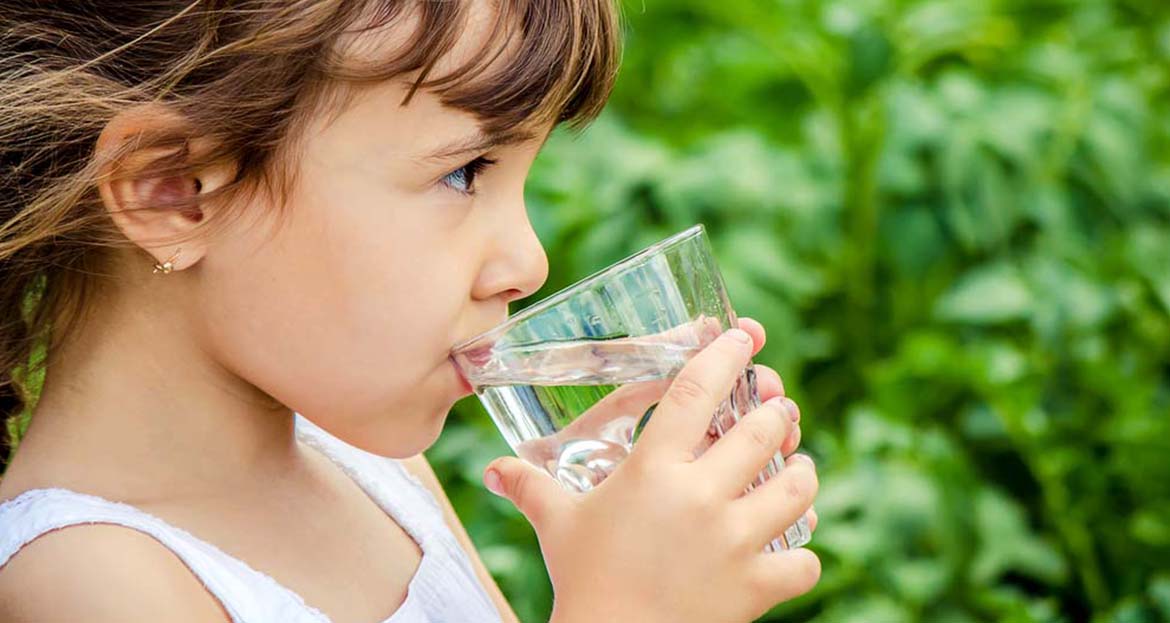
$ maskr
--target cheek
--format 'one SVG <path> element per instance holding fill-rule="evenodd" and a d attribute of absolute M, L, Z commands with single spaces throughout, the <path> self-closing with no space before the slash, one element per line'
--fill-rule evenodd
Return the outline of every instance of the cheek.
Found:
<path fill-rule="evenodd" d="M 433 414 L 449 407 L 451 387 L 444 360 L 470 285 L 466 270 L 450 251 L 454 243 L 429 224 L 394 211 L 363 204 L 357 196 L 348 201 L 296 205 L 283 226 L 269 236 L 263 226 L 246 229 L 248 233 L 218 248 L 208 272 L 215 283 L 208 301 L 209 334 L 216 348 L 240 376 L 343 438 L 396 438 L 406 444 L 414 434 L 402 427 L 432 428 Z M 398 454 L 394 449 L 382 448 L 381 454 Z"/>

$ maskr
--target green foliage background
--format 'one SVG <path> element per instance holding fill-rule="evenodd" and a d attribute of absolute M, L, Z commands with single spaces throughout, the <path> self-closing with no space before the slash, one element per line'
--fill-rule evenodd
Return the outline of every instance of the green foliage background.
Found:
<path fill-rule="evenodd" d="M 529 208 L 554 272 L 538 298 L 696 221 L 707 224 L 736 309 L 765 323 L 771 340 L 756 360 L 777 368 L 804 410 L 804 446 L 818 461 L 822 480 L 815 548 L 825 563 L 817 590 L 768 614 L 767 621 L 859 622 L 1170 622 L 1170 5 L 1161 0 L 840 0 L 637 0 L 625 2 L 628 49 L 609 112 L 583 135 L 559 134 L 548 144 L 529 181 Z M 461 401 L 431 458 L 492 571 L 524 621 L 546 621 L 552 596 L 532 531 L 510 505 L 485 493 L 479 479 L 486 462 L 509 451 L 474 398 Z"/>

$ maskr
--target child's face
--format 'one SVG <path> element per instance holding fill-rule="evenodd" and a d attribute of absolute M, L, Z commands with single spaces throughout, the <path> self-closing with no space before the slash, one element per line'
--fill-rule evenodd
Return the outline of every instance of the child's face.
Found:
<path fill-rule="evenodd" d="M 278 227 L 272 217 L 246 218 L 211 245 L 200 269 L 207 274 L 205 330 L 212 347 L 237 374 L 350 443 L 379 454 L 402 457 L 422 451 L 434 441 L 452 404 L 468 392 L 447 357 L 450 346 L 506 319 L 508 302 L 535 292 L 547 278 L 547 258 L 528 221 L 523 196 L 524 181 L 548 128 L 539 128 L 531 141 L 433 158 L 432 154 L 477 138 L 478 125 L 472 116 L 441 106 L 435 96 L 419 90 L 407 106 L 400 106 L 407 86 L 395 80 L 364 92 L 335 119 L 315 121 L 299 144 L 299 163 L 284 222 Z M 481 155 L 497 162 L 473 175 L 461 167 Z M 273 214 L 275 206 L 255 205 L 245 214 Z"/>

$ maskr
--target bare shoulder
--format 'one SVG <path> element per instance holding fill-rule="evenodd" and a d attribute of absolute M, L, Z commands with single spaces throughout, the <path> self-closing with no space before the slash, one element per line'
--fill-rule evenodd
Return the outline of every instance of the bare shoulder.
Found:
<path fill-rule="evenodd" d="M 221 623 L 229 619 L 219 603 L 178 557 L 151 536 L 123 526 L 108 524 L 83 524 L 52 531 L 27 544 L 0 569 L 0 621 L 11 622 L 76 621 L 100 622 L 164 620 L 185 623 Z"/>

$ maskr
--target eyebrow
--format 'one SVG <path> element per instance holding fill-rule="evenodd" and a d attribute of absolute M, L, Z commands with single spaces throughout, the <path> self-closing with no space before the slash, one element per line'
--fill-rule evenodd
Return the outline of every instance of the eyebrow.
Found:
<path fill-rule="evenodd" d="M 439 147 L 422 157 L 425 161 L 443 161 L 471 153 L 487 151 L 496 147 L 510 145 L 530 140 L 535 136 L 532 132 L 524 130 L 514 130 L 497 133 L 485 133 L 480 129 L 472 134 L 457 139 Z"/>

